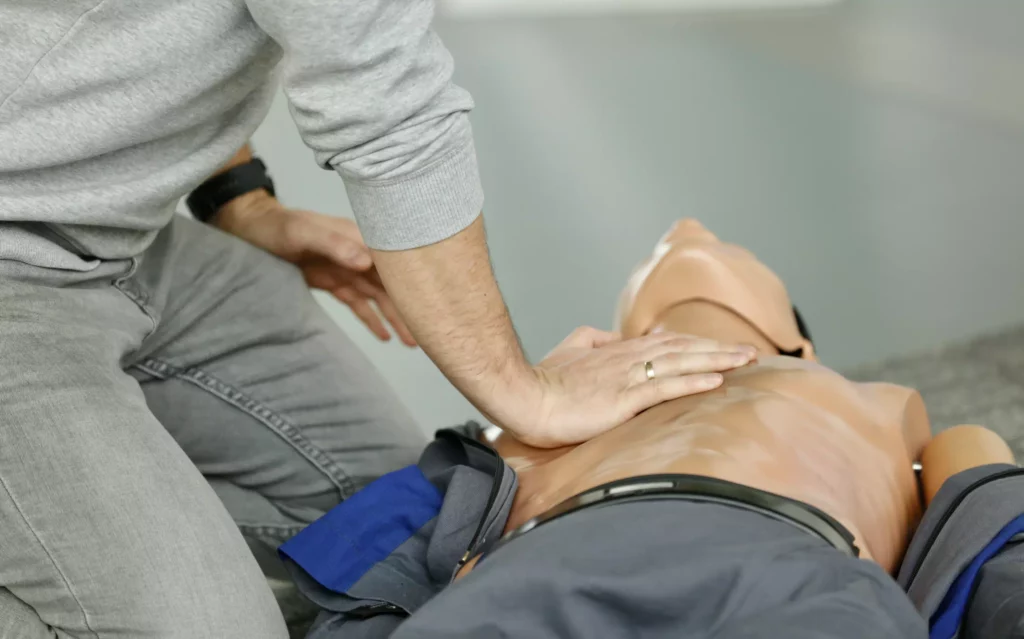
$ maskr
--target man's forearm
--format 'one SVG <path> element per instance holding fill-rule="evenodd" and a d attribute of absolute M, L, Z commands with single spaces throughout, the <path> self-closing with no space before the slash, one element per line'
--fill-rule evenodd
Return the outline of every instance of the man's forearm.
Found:
<path fill-rule="evenodd" d="M 246 164 L 253 160 L 253 155 L 251 145 L 247 142 L 231 159 L 212 175 L 218 175 L 232 168 Z"/>
<path fill-rule="evenodd" d="M 495 280 L 489 259 L 482 215 L 465 230 L 441 242 L 424 247 L 402 251 L 374 251 L 374 260 L 387 289 L 420 345 L 455 386 L 489 418 L 514 433 L 522 427 L 516 420 L 535 412 L 534 407 L 521 404 L 540 401 L 537 381 L 517 339 L 506 307 Z"/>

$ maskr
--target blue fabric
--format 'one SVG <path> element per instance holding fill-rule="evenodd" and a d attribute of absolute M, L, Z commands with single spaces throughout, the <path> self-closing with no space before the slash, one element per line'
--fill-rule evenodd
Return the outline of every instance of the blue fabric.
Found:
<path fill-rule="evenodd" d="M 444 496 L 422 473 L 416 465 L 383 476 L 328 512 L 279 548 L 280 555 L 294 562 L 325 588 L 338 593 L 345 593 L 376 564 L 386 558 L 440 512 Z"/>
<path fill-rule="evenodd" d="M 930 639 L 953 639 L 959 628 L 980 570 L 988 560 L 997 555 L 1011 538 L 1020 533 L 1024 533 L 1024 514 L 1006 525 L 960 574 L 951 586 L 939 607 L 931 619 Z"/>

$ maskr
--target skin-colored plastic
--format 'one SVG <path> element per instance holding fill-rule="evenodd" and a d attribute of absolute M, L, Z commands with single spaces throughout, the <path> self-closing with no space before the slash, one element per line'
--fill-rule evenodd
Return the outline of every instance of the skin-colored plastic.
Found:
<path fill-rule="evenodd" d="M 999 435 L 983 427 L 974 425 L 961 425 L 946 430 L 936 435 L 923 452 L 921 460 L 922 467 L 921 482 L 926 502 L 929 504 L 946 479 L 960 472 L 975 467 L 990 464 L 1015 464 L 1014 456 L 1009 446 Z"/>
<path fill-rule="evenodd" d="M 620 303 L 619 322 L 626 338 L 664 329 L 758 347 L 759 359 L 755 364 L 727 373 L 724 385 L 717 390 L 664 403 L 645 412 L 617 428 L 581 445 L 554 450 L 537 450 L 498 433 L 491 442 L 519 474 L 520 486 L 507 529 L 511 530 L 569 497 L 612 480 L 657 473 L 697 474 L 748 485 L 812 504 L 836 518 L 853 533 L 864 557 L 895 571 L 923 509 L 914 466 L 931 438 L 924 403 L 916 391 L 891 384 L 852 382 L 816 362 L 811 346 L 799 333 L 788 296 L 780 280 L 747 250 L 721 242 L 694 220 L 685 220 L 675 225 L 631 278 Z M 950 469 L 979 461 L 975 458 L 958 460 L 956 446 L 934 450 L 934 457 Z M 802 358 L 779 356 L 780 351 L 801 351 Z"/>
<path fill-rule="evenodd" d="M 636 268 L 620 298 L 617 317 L 620 330 L 627 337 L 641 336 L 656 328 L 666 310 L 685 301 L 701 300 L 720 305 L 746 321 L 751 337 L 747 342 L 770 342 L 772 352 L 793 352 L 801 350 L 805 358 L 814 359 L 812 345 L 800 335 L 784 285 L 775 274 L 744 248 L 721 242 L 695 219 L 685 219 L 676 223 L 657 244 L 651 256 Z"/>

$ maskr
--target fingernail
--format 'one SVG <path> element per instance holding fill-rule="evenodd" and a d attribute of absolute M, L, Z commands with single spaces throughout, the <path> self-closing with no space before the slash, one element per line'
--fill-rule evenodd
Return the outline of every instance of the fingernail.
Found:
<path fill-rule="evenodd" d="M 366 251 L 344 247 L 336 253 L 336 259 L 340 260 L 342 264 L 347 265 L 351 268 L 367 268 L 372 262 L 372 258 Z"/>
<path fill-rule="evenodd" d="M 724 381 L 724 377 L 719 373 L 705 375 L 700 382 L 701 387 L 708 389 L 718 388 Z"/>

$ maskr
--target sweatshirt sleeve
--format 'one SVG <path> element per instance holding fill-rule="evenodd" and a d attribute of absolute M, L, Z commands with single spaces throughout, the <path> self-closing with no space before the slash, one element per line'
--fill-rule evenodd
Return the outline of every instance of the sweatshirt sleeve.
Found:
<path fill-rule="evenodd" d="M 313 149 L 320 164 L 341 174 L 363 236 L 370 247 L 383 250 L 399 250 L 428 245 L 448 238 L 468 226 L 482 211 L 483 197 L 468 114 L 474 103 L 467 92 L 451 83 L 453 60 L 431 27 L 434 10 L 434 0 L 246 0 L 253 18 L 285 51 L 283 80 L 292 115 L 306 144 Z"/>

